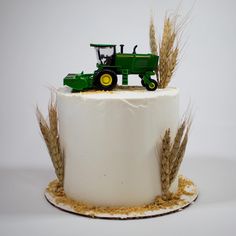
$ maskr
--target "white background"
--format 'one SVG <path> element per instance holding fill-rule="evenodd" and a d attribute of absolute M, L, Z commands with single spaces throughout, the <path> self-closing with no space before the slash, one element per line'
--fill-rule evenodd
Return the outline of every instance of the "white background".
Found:
<path fill-rule="evenodd" d="M 1 84 L 0 101 L 0 148 L 1 152 L 0 165 L 0 235 L 8 235 L 37 233 L 41 235 L 54 234 L 58 228 L 58 235 L 68 232 L 78 235 L 115 235 L 136 233 L 136 235 L 170 235 L 176 233 L 184 235 L 217 234 L 235 235 L 236 231 L 235 221 L 236 199 L 235 183 L 236 179 L 236 92 L 235 56 L 236 52 L 236 2 L 232 0 L 216 1 L 212 0 L 182 1 L 179 13 L 184 15 L 191 12 L 182 40 L 184 47 L 178 69 L 170 85 L 181 88 L 180 110 L 183 114 L 190 101 L 194 111 L 194 122 L 183 168 L 184 174 L 194 179 L 199 186 L 201 194 L 195 205 L 180 213 L 154 219 L 121 222 L 117 221 L 94 220 L 78 217 L 61 212 L 46 203 L 42 194 L 44 188 L 54 176 L 48 155 L 39 132 L 35 116 L 35 108 L 37 103 L 45 114 L 50 95 L 49 88 L 62 86 L 63 76 L 70 72 L 91 72 L 95 70 L 96 58 L 94 49 L 89 47 L 89 43 L 106 43 L 125 44 L 125 52 L 131 52 L 134 45 L 138 44 L 137 52 L 143 53 L 150 52 L 148 34 L 151 11 L 153 13 L 157 32 L 161 36 L 163 20 L 166 12 L 173 12 L 179 5 L 180 1 L 170 0 L 159 0 L 153 1 L 137 0 L 63 1 L 0 1 L 0 80 Z M 135 77 L 130 80 L 131 84 L 140 83 Z"/>

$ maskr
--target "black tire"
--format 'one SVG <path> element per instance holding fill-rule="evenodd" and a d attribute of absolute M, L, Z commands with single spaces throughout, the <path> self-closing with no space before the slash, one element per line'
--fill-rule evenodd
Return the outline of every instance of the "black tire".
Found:
<path fill-rule="evenodd" d="M 104 69 L 104 70 L 96 72 L 94 76 L 94 85 L 96 89 L 103 90 L 112 90 L 117 84 L 117 76 L 115 72 L 111 70 L 108 69 Z"/>
<path fill-rule="evenodd" d="M 155 91 L 157 89 L 158 85 L 157 81 L 152 79 L 149 79 L 149 84 L 148 84 L 145 86 L 148 91 Z"/>
<path fill-rule="evenodd" d="M 143 79 L 141 79 L 141 85 L 144 87 L 146 87 L 146 85 Z"/>
<path fill-rule="evenodd" d="M 143 77 L 143 74 L 139 74 L 139 76 L 141 79 L 141 85 L 144 87 L 146 87 L 145 83 L 143 79 L 144 75 Z"/>

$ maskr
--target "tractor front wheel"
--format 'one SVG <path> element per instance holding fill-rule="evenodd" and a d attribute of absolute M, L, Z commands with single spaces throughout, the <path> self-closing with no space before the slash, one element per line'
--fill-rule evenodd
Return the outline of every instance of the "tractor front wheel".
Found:
<path fill-rule="evenodd" d="M 106 69 L 106 70 L 99 71 L 99 72 L 95 74 L 94 79 L 94 84 L 97 89 L 102 90 L 111 90 L 116 86 L 117 82 L 117 77 L 116 73 L 111 70 Z"/>
<path fill-rule="evenodd" d="M 153 80 L 154 79 L 149 79 L 149 83 L 145 85 L 145 86 L 148 91 L 155 91 L 156 90 L 158 86 L 157 81 Z"/>

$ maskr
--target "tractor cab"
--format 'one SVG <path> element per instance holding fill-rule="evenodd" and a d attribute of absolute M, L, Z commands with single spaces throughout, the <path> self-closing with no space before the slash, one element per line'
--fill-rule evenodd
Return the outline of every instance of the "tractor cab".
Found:
<path fill-rule="evenodd" d="M 116 51 L 116 45 L 110 44 L 90 44 L 90 46 L 95 48 L 97 56 L 98 62 L 98 64 L 106 65 L 108 66 L 112 66 L 114 64 Z"/>

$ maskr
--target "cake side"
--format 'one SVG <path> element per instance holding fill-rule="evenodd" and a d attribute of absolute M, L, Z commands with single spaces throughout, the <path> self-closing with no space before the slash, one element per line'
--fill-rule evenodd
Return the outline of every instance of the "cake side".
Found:
<path fill-rule="evenodd" d="M 70 198 L 94 205 L 101 206 L 132 206 L 146 204 L 152 202 L 157 196 L 162 194 L 161 188 L 160 169 L 160 157 L 156 149 L 161 143 L 163 135 L 166 129 L 170 128 L 174 134 L 178 126 L 179 116 L 178 111 L 179 93 L 178 89 L 173 88 L 163 89 L 153 92 L 149 92 L 142 89 L 133 89 L 125 91 L 120 90 L 119 88 L 111 92 L 96 92 L 71 93 L 68 88 L 64 87 L 57 90 L 57 99 L 58 115 L 61 145 L 63 149 L 65 157 L 65 165 L 64 188 L 66 195 Z M 175 191 L 177 187 L 177 181 L 174 182 L 169 190 Z"/>

